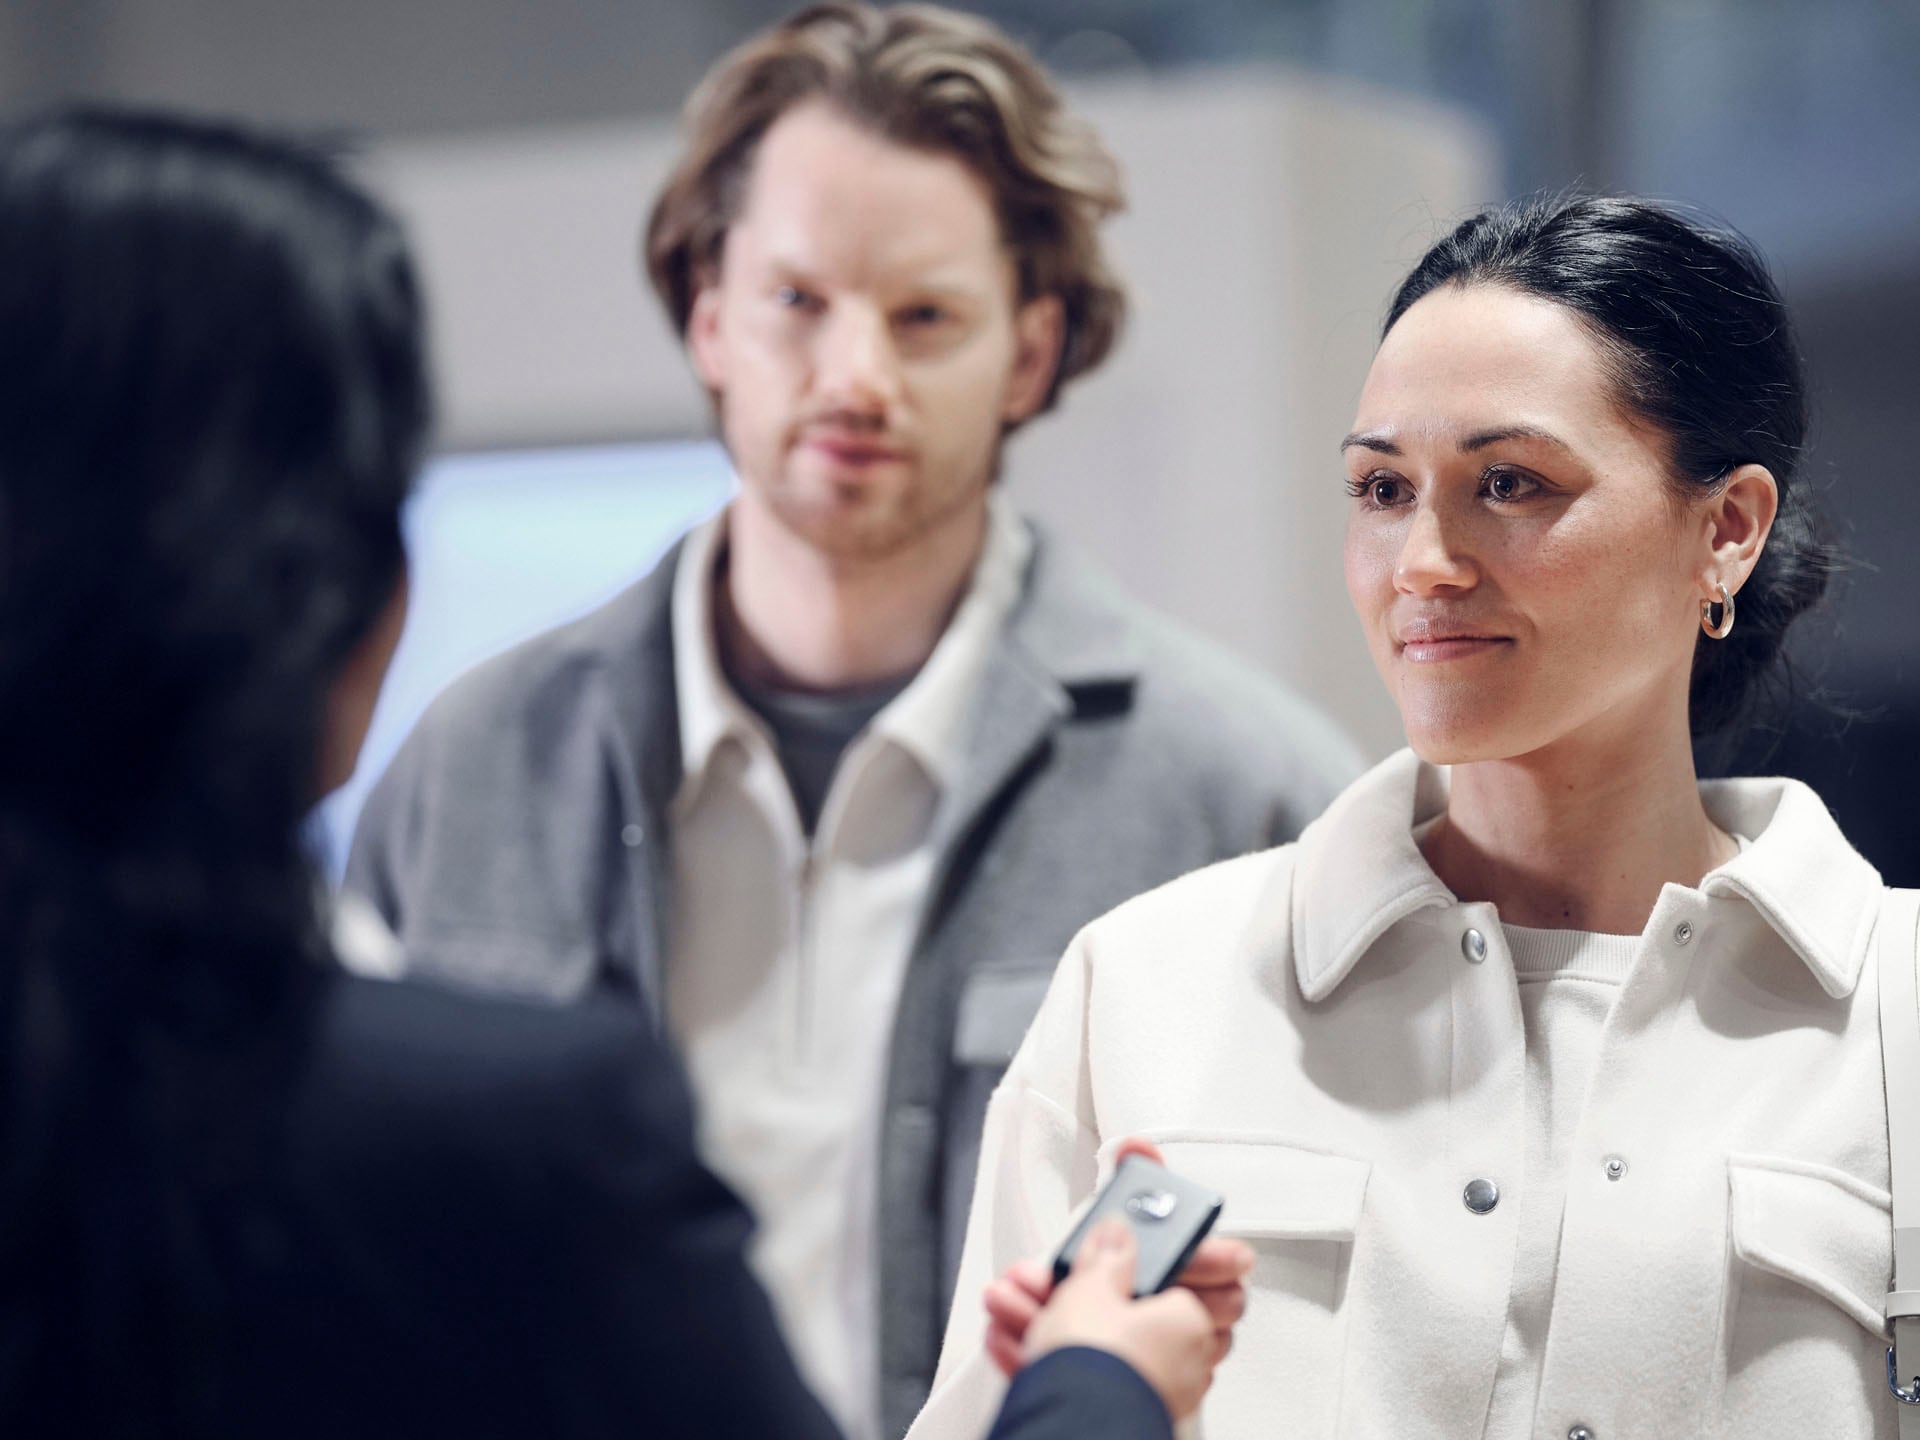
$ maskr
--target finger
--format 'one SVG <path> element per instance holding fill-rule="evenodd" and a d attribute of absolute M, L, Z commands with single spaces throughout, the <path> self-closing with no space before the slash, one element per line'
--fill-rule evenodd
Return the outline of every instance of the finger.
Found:
<path fill-rule="evenodd" d="M 983 1294 L 984 1305 L 992 1324 L 1008 1331 L 1016 1340 L 1022 1338 L 1041 1307 L 1028 1293 L 1002 1278 L 989 1284 Z"/>
<path fill-rule="evenodd" d="M 1075 1256 L 1069 1285 L 1084 1274 L 1094 1283 L 1114 1289 L 1118 1293 L 1131 1297 L 1135 1272 L 1136 1243 L 1132 1230 L 1125 1221 L 1114 1216 L 1098 1224 L 1084 1239 Z"/>
<path fill-rule="evenodd" d="M 1021 1369 L 1024 1362 L 1021 1344 L 995 1328 L 990 1328 L 986 1337 L 984 1349 L 992 1363 L 1007 1377 L 1011 1379 Z"/>
<path fill-rule="evenodd" d="M 1194 1294 L 1210 1307 L 1232 1307 L 1237 1314 L 1244 1310 L 1248 1288 L 1243 1282 L 1234 1281 L 1223 1284 L 1204 1286 L 1180 1286 Z"/>
<path fill-rule="evenodd" d="M 1179 1284 L 1195 1289 L 1239 1281 L 1252 1270 L 1256 1258 L 1252 1248 L 1243 1241 L 1222 1237 L 1209 1237 L 1197 1247 L 1193 1256 L 1178 1278 Z"/>
<path fill-rule="evenodd" d="M 1028 1259 L 1014 1262 L 1000 1277 L 1003 1282 L 1013 1285 L 1028 1295 L 1037 1303 L 1043 1304 L 1050 1294 L 1055 1283 L 1050 1265 L 1041 1261 Z"/>
<path fill-rule="evenodd" d="M 1190 1290 L 1208 1311 L 1216 1329 L 1231 1329 L 1246 1313 L 1247 1297 L 1244 1286 L 1236 1285 Z"/>
<path fill-rule="evenodd" d="M 1164 1159 L 1159 1149 L 1152 1142 L 1140 1137 L 1126 1137 L 1119 1141 L 1115 1150 L 1115 1162 L 1116 1166 L 1129 1155 L 1139 1155 L 1157 1165 L 1164 1165 Z"/>
<path fill-rule="evenodd" d="M 1215 1343 L 1216 1332 L 1206 1308 L 1191 1291 L 1176 1287 L 1136 1302 L 1137 1317 L 1176 1332 L 1183 1331 L 1191 1338 L 1201 1341 L 1210 1347 Z"/>

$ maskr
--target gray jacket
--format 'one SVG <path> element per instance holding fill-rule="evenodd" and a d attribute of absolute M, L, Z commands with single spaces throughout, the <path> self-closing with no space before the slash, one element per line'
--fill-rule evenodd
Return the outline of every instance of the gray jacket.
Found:
<path fill-rule="evenodd" d="M 901 993 L 889 1063 L 881 1160 L 882 1409 L 888 1434 L 902 1434 L 930 1388 L 964 1228 L 987 1098 L 1037 1009 L 1057 958 L 1079 927 L 1125 899 L 1210 862 L 1291 839 L 1360 768 L 1353 747 L 1301 699 L 1128 600 L 1058 541 L 1038 533 L 1023 592 L 985 669 L 968 768 L 942 808 L 937 876 Z M 433 703 L 364 807 L 346 880 L 373 902 L 400 936 L 410 973 L 488 990 L 568 1001 L 600 983 L 626 987 L 657 1003 L 671 891 L 667 810 L 682 778 L 669 611 L 677 549 L 654 572 L 596 612 L 477 667 Z"/>

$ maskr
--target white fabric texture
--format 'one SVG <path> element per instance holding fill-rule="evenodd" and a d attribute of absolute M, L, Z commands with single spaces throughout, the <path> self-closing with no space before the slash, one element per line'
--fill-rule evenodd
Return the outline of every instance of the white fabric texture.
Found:
<path fill-rule="evenodd" d="M 1487 1425 L 1488 1435 L 1525 1435 L 1530 1430 L 1551 1317 L 1567 1176 L 1567 1159 L 1598 1056 L 1604 1024 L 1637 955 L 1642 937 L 1503 925 L 1501 929 L 1516 976 L 1526 1048 L 1526 1146 L 1520 1182 L 1506 1202 L 1518 1205 L 1520 1213 L 1512 1292 Z"/>
<path fill-rule="evenodd" d="M 1155 1140 L 1174 1169 L 1225 1194 L 1220 1233 L 1247 1237 L 1257 1252 L 1249 1309 L 1200 1415 L 1207 1440 L 1284 1435 L 1439 1440 L 1565 1435 L 1582 1425 L 1600 1440 L 1895 1435 L 1878 1315 L 1892 1257 L 1876 974 L 1863 970 L 1883 887 L 1807 788 L 1785 779 L 1708 782 L 1700 794 L 1716 824 L 1753 842 L 1696 887 L 1664 886 L 1600 1025 L 1584 1016 L 1568 1033 L 1594 1032 L 1592 1058 L 1567 1050 L 1577 1103 L 1554 1074 L 1548 1120 L 1564 1164 L 1556 1256 L 1539 1353 L 1524 1368 L 1535 1399 L 1493 1412 L 1514 1307 L 1542 1229 L 1530 1206 L 1527 1012 L 1513 955 L 1492 905 L 1459 902 L 1425 864 L 1411 832 L 1445 808 L 1446 775 L 1402 751 L 1353 784 L 1295 845 L 1208 868 L 1125 905 L 1082 931 L 1058 968 L 1046 1001 L 991 1106 L 967 1243 L 938 1380 L 912 1440 L 970 1440 L 984 1431 L 1003 1387 L 981 1351 L 980 1288 L 1012 1259 L 1046 1253 L 1110 1169 L 1113 1146 L 1128 1134 Z M 1484 1215 L 1462 1203 L 1472 1179 L 1497 1182 L 1502 1199 Z"/>
<path fill-rule="evenodd" d="M 673 892 L 665 980 L 667 1022 L 693 1080 L 704 1158 L 747 1199 L 760 1224 L 751 1256 L 805 1374 L 851 1440 L 878 1437 L 877 1173 L 885 1070 L 898 996 L 936 864 L 934 819 L 963 761 L 979 674 L 1019 593 L 1032 542 L 1014 515 L 996 500 L 970 587 L 925 666 L 844 753 L 810 845 L 767 727 L 727 685 L 714 640 L 713 578 L 725 531 L 725 513 L 689 535 L 672 596 L 675 672 L 685 778 L 672 808 Z"/>

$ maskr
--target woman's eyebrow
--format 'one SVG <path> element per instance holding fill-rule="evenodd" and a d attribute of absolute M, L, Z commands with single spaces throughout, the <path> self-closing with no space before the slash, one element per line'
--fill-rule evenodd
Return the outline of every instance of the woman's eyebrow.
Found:
<path fill-rule="evenodd" d="M 1530 425 L 1517 424 L 1478 430 L 1464 437 L 1459 443 L 1459 448 L 1464 452 L 1473 452 L 1504 441 L 1527 439 L 1542 441 L 1563 450 L 1571 450 L 1567 443 L 1551 432 Z"/>
<path fill-rule="evenodd" d="M 1402 452 L 1399 446 L 1381 432 L 1354 432 L 1346 435 L 1341 444 L 1342 453 L 1351 448 L 1364 448 L 1389 456 L 1400 456 Z"/>
<path fill-rule="evenodd" d="M 1457 442 L 1459 451 L 1471 453 L 1501 442 L 1516 440 L 1537 440 L 1563 450 L 1572 450 L 1566 442 L 1547 430 L 1523 423 L 1517 423 L 1486 428 L 1469 433 Z M 1402 449 L 1385 431 L 1351 432 L 1341 442 L 1341 451 L 1360 447 L 1384 455 L 1396 457 L 1403 455 Z"/>

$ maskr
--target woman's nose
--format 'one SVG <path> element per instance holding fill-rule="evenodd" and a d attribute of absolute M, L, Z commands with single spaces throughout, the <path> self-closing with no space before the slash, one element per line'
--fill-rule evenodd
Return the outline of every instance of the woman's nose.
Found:
<path fill-rule="evenodd" d="M 1465 544 L 1464 526 L 1440 506 L 1424 501 L 1417 506 L 1406 531 L 1394 571 L 1394 587 L 1403 593 L 1420 594 L 1469 588 L 1477 581 L 1477 569 Z"/>

